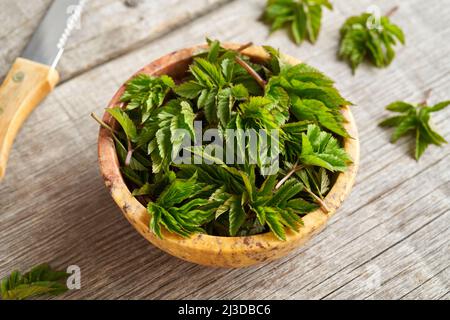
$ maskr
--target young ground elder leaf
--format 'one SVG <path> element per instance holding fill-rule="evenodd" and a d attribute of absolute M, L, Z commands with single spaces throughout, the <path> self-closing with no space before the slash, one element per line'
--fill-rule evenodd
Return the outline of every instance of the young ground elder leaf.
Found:
<path fill-rule="evenodd" d="M 66 272 L 54 271 L 48 264 L 43 264 L 33 268 L 27 273 L 23 274 L 18 271 L 14 271 L 7 277 L 1 280 L 1 298 L 4 300 L 23 300 L 28 298 L 46 295 L 56 295 L 61 294 L 67 291 L 66 282 L 68 275 Z"/>
<path fill-rule="evenodd" d="M 272 32 L 282 28 L 287 27 L 290 29 L 291 35 L 296 44 L 300 45 L 305 39 L 312 43 L 316 42 L 321 28 L 322 10 L 322 6 L 332 11 L 332 4 L 327 0 L 268 0 L 263 17 L 264 20 L 271 25 L 271 30 Z"/>
<path fill-rule="evenodd" d="M 354 74 L 357 67 L 361 64 L 364 59 L 368 60 L 378 68 L 387 67 L 391 63 L 395 56 L 394 46 L 399 42 L 404 44 L 405 40 L 403 32 L 400 27 L 390 22 L 389 17 L 385 16 L 380 17 L 379 22 L 379 26 L 373 26 L 369 21 L 374 17 L 368 13 L 364 13 L 359 16 L 353 16 L 347 19 L 340 30 L 341 39 L 339 53 L 340 58 L 347 61 L 351 67 Z"/>
<path fill-rule="evenodd" d="M 337 140 L 330 134 L 320 130 L 318 126 L 314 125 L 309 125 L 306 134 L 302 133 L 302 151 L 300 157 L 303 164 L 321 167 L 333 172 L 336 171 L 345 171 L 348 163 L 352 160 L 345 151 L 339 144 Z"/>
<path fill-rule="evenodd" d="M 412 104 L 400 101 L 394 102 L 388 105 L 386 109 L 393 112 L 400 113 L 400 115 L 394 116 L 386 119 L 380 123 L 381 126 L 394 127 L 395 129 L 391 137 L 391 142 L 394 143 L 403 136 L 410 133 L 415 135 L 415 159 L 418 160 L 423 154 L 429 145 L 433 144 L 439 146 L 448 142 L 432 128 L 431 121 L 431 113 L 440 111 L 450 105 L 450 100 L 439 103 L 433 106 L 428 106 L 424 103 L 418 104 Z"/>
<path fill-rule="evenodd" d="M 144 74 L 139 74 L 139 75 L 130 80 L 126 85 L 125 91 L 120 100 L 127 103 L 127 109 L 132 110 L 141 107 L 141 121 L 145 122 L 151 114 L 152 110 L 162 105 L 167 94 L 175 85 L 174 81 L 168 76 L 164 75 L 160 77 L 154 77 Z"/>

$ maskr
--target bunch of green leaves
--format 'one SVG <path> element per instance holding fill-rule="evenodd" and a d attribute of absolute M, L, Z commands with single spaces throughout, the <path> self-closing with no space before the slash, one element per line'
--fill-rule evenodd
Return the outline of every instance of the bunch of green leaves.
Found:
<path fill-rule="evenodd" d="M 155 202 L 148 202 L 148 210 L 151 215 L 150 229 L 158 236 L 162 238 L 161 229 L 162 224 L 166 229 L 182 236 L 186 237 L 195 232 L 205 232 L 201 227 L 214 218 L 213 209 L 215 205 L 208 200 L 201 198 L 201 194 L 211 195 L 208 191 L 212 188 L 204 183 L 197 182 L 197 173 L 195 173 L 188 179 L 176 179 L 164 189 Z"/>
<path fill-rule="evenodd" d="M 67 291 L 66 282 L 68 275 L 66 272 L 54 271 L 47 263 L 33 268 L 29 272 L 22 274 L 18 271 L 14 271 L 8 276 L 1 280 L 1 296 L 3 300 L 20 300 L 45 295 L 58 295 Z"/>
<path fill-rule="evenodd" d="M 320 32 L 322 16 L 322 6 L 332 11 L 332 4 L 327 0 L 268 0 L 263 17 L 264 20 L 271 25 L 271 30 L 272 32 L 282 28 L 287 27 L 290 29 L 292 37 L 296 44 L 300 45 L 305 39 L 312 43 L 316 42 Z"/>
<path fill-rule="evenodd" d="M 150 217 L 150 230 L 159 237 L 164 237 L 163 229 L 187 238 L 194 233 L 205 233 L 223 236 L 245 236 L 271 231 L 280 239 L 286 239 L 286 229 L 296 232 L 302 225 L 301 216 L 321 206 L 326 211 L 324 199 L 336 174 L 345 170 L 351 160 L 342 147 L 342 140 L 348 136 L 341 110 L 348 103 L 333 86 L 333 81 L 317 70 L 305 64 L 291 66 L 276 49 L 265 47 L 270 57 L 268 61 L 256 63 L 239 51 L 222 47 L 218 41 L 208 40 L 208 49 L 198 54 L 190 65 L 185 78 L 177 79 L 178 86 L 168 86 L 161 104 L 154 104 L 144 121 L 141 113 L 148 111 L 146 100 L 137 101 L 138 107 L 126 104 L 107 110 L 119 125 L 112 128 L 105 124 L 114 137 L 122 172 L 134 195 L 147 207 Z M 247 130 L 257 132 L 258 148 L 256 159 L 244 156 L 244 161 L 226 165 L 222 158 L 208 152 L 209 145 L 201 141 L 200 145 L 182 149 L 186 140 L 194 144 L 206 130 L 217 127 L 225 143 L 235 138 L 234 149 L 222 148 L 223 156 L 231 153 L 247 155 L 250 142 L 243 132 Z M 266 167 L 273 164 L 265 161 L 272 148 L 280 151 L 280 170 L 268 176 L 264 174 Z M 172 159 L 181 151 L 189 151 L 193 160 L 200 155 L 203 162 L 190 164 L 175 164 Z M 272 129 L 279 133 L 278 139 L 271 139 L 268 145 L 261 144 L 263 133 L 270 137 Z M 203 122 L 203 132 L 194 131 L 194 120 Z M 142 95 L 152 96 L 147 86 L 141 86 Z M 167 75 L 163 83 L 176 82 Z M 234 129 L 236 134 L 229 137 L 227 129 Z M 184 129 L 185 134 L 180 135 L 176 129 Z M 136 97 L 141 94 L 134 86 Z M 149 77 L 156 83 L 158 78 Z"/>
<path fill-rule="evenodd" d="M 197 106 L 199 110 L 203 110 L 205 117 L 209 124 L 213 125 L 219 123 L 225 127 L 230 118 L 231 110 L 236 100 L 248 98 L 249 94 L 248 90 L 243 84 L 233 81 L 235 64 L 231 60 L 226 59 L 219 65 L 202 58 L 196 58 L 190 67 L 190 71 L 195 79 L 183 83 L 175 89 L 175 93 L 184 98 L 191 99 L 197 99 Z"/>
<path fill-rule="evenodd" d="M 404 34 L 400 27 L 392 23 L 388 16 L 381 16 L 378 21 L 372 14 L 364 13 L 359 16 L 353 16 L 347 19 L 340 30 L 341 39 L 340 44 L 339 55 L 341 59 L 347 60 L 352 69 L 352 72 L 355 73 L 356 69 L 364 59 L 367 59 L 377 67 L 380 68 L 390 65 L 395 56 L 394 46 L 399 42 L 405 44 L 405 39 Z"/>
<path fill-rule="evenodd" d="M 347 165 L 351 160 L 346 152 L 339 144 L 338 140 L 329 133 L 320 130 L 319 126 L 312 125 L 308 125 L 307 132 L 302 134 L 302 148 L 300 156 L 300 161 L 305 165 L 321 167 L 333 172 L 337 171 L 342 172 L 346 170 Z"/>
<path fill-rule="evenodd" d="M 198 175 L 198 180 L 213 186 L 214 191 L 209 198 L 209 208 L 213 214 L 211 222 L 206 228 L 210 230 L 215 230 L 217 234 L 227 236 L 242 236 L 260 233 L 266 230 L 266 225 L 281 240 L 285 240 L 285 227 L 297 232 L 302 223 L 300 216 L 314 210 L 317 206 L 302 199 L 299 195 L 303 188 L 301 183 L 295 179 L 291 179 L 278 189 L 274 189 L 277 182 L 277 175 L 268 176 L 258 187 L 255 167 L 251 166 L 246 170 L 242 170 L 228 166 L 217 159 L 220 165 L 217 169 L 207 165 L 200 166 L 186 165 L 180 166 L 180 177 L 189 176 L 194 170 Z"/>
<path fill-rule="evenodd" d="M 304 63 L 293 66 L 287 65 L 283 62 L 282 57 L 277 51 L 269 47 L 265 47 L 271 55 L 271 62 L 277 72 L 270 78 L 266 90 L 266 95 L 283 104 L 290 105 L 290 111 L 298 121 L 310 121 L 329 131 L 342 137 L 347 137 L 349 136 L 344 126 L 344 118 L 341 113 L 341 107 L 353 104 L 343 98 L 334 86 L 334 81 L 316 69 Z"/>
<path fill-rule="evenodd" d="M 152 111 L 162 105 L 167 94 L 175 85 L 174 81 L 169 77 L 164 75 L 160 77 L 153 77 L 146 74 L 139 74 L 139 75 L 130 80 L 126 85 L 126 89 L 121 98 L 121 101 L 127 103 L 127 108 L 129 111 L 140 107 L 142 122 L 145 122 L 149 117 Z"/>
<path fill-rule="evenodd" d="M 389 104 L 386 109 L 393 112 L 400 113 L 400 115 L 394 116 L 386 119 L 380 123 L 381 126 L 390 127 L 396 127 L 391 137 L 391 142 L 394 143 L 400 138 L 410 133 L 415 135 L 415 159 L 418 160 L 426 150 L 428 146 L 432 144 L 439 146 L 447 142 L 444 138 L 434 130 L 431 124 L 431 113 L 439 111 L 450 105 L 450 101 L 444 101 L 432 106 L 427 106 L 426 103 L 412 104 L 400 101 Z"/>

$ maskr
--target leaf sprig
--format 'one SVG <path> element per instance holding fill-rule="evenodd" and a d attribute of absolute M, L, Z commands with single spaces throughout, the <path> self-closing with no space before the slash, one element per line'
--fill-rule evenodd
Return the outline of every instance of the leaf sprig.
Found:
<path fill-rule="evenodd" d="M 268 0 L 263 17 L 263 20 L 270 24 L 271 24 L 271 33 L 286 26 L 290 29 L 292 38 L 298 46 L 305 40 L 307 40 L 314 44 L 317 40 L 320 32 L 323 6 L 324 7 L 332 11 L 332 4 L 327 0 Z"/>
<path fill-rule="evenodd" d="M 14 271 L 7 277 L 1 280 L 1 296 L 3 300 L 20 300 L 45 295 L 58 295 L 67 291 L 66 281 L 68 277 L 68 273 L 53 270 L 48 264 L 43 264 L 33 268 L 28 272 L 23 274 L 18 271 Z"/>
<path fill-rule="evenodd" d="M 268 0 L 262 19 L 271 25 L 271 32 L 273 32 L 284 27 L 288 27 L 290 30 L 292 38 L 297 45 L 300 45 L 305 39 L 312 43 L 316 42 L 319 35 L 322 22 L 322 6 L 332 11 L 333 7 L 328 0 Z"/>
<path fill-rule="evenodd" d="M 414 155 L 416 160 L 419 160 L 429 145 L 433 144 L 439 146 L 448 142 L 434 130 L 431 121 L 431 114 L 444 109 L 450 104 L 450 99 L 439 103 L 433 106 L 427 106 L 426 102 L 415 104 L 399 101 L 394 102 L 388 105 L 386 109 L 393 112 L 400 113 L 399 115 L 388 118 L 381 122 L 380 125 L 386 127 L 396 127 L 391 137 L 391 142 L 394 143 L 407 134 L 414 134 L 415 138 L 415 151 Z"/>
<path fill-rule="evenodd" d="M 391 64 L 395 56 L 394 46 L 399 42 L 405 45 L 405 39 L 404 34 L 401 28 L 391 22 L 389 16 L 381 16 L 377 22 L 372 20 L 376 18 L 370 13 L 364 13 L 359 16 L 353 16 L 347 19 L 340 30 L 341 37 L 340 42 L 339 57 L 344 60 L 348 61 L 354 74 L 359 65 L 366 59 L 378 68 L 382 68 Z"/>
<path fill-rule="evenodd" d="M 275 48 L 265 47 L 270 57 L 268 61 L 256 63 L 239 51 L 223 48 L 218 41 L 208 40 L 209 48 L 194 58 L 185 78 L 173 80 L 168 75 L 161 79 L 143 75 L 131 80 L 126 86 L 122 105 L 108 110 L 119 126 L 112 128 L 98 120 L 114 137 L 122 173 L 133 193 L 147 208 L 150 216 L 150 230 L 159 237 L 163 237 L 163 228 L 184 238 L 198 232 L 224 236 L 245 236 L 271 231 L 281 240 L 286 239 L 286 228 L 296 232 L 302 225 L 301 217 L 319 207 L 327 211 L 324 199 L 336 174 L 345 170 L 351 160 L 342 147 L 342 139 L 349 136 L 344 127 L 345 120 L 340 112 L 343 106 L 350 104 L 333 86 L 333 81 L 317 70 L 305 64 L 290 65 Z M 210 128 L 217 128 L 224 141 L 233 141 L 234 151 L 227 148 L 215 150 L 233 158 L 233 164 L 228 164 L 215 153 L 207 152 L 209 145 L 203 142 L 190 148 L 182 147 L 186 140 L 193 143 Z M 265 157 L 273 150 L 280 150 L 280 170 L 268 176 L 264 174 L 271 165 Z M 187 164 L 174 163 L 172 159 L 182 150 L 188 151 L 193 160 L 201 156 L 204 162 Z M 248 151 L 249 140 L 243 135 L 244 129 L 257 132 L 257 157 Z M 277 130 L 279 139 L 262 144 L 262 132 L 270 136 L 270 130 Z M 194 131 L 194 121 L 202 121 L 203 132 Z M 159 98 L 149 105 L 147 97 Z M 177 129 L 184 129 L 185 135 L 178 134 Z M 235 135 L 229 135 L 229 129 L 234 129 Z M 143 78 L 146 84 L 138 87 Z M 150 88 L 154 83 L 156 94 Z"/>

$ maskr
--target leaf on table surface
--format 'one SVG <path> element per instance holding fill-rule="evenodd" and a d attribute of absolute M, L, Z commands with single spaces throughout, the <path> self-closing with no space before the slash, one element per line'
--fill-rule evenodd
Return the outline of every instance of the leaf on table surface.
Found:
<path fill-rule="evenodd" d="M 391 142 L 393 143 L 397 142 L 399 138 L 403 137 L 409 133 L 413 133 L 415 137 L 415 151 L 414 155 L 416 160 L 419 160 L 429 145 L 433 144 L 439 146 L 448 142 L 443 137 L 432 128 L 430 114 L 442 110 L 450 105 L 450 101 L 444 101 L 432 106 L 428 106 L 424 103 L 416 105 L 400 101 L 396 101 L 386 106 L 386 109 L 393 112 L 401 113 L 401 115 L 390 117 L 384 120 L 380 124 L 380 126 L 391 127 L 395 127 L 391 137 Z"/>
<path fill-rule="evenodd" d="M 29 272 L 22 274 L 18 271 L 13 272 L 8 276 L 1 280 L 1 295 L 3 300 L 20 300 L 45 295 L 58 295 L 67 291 L 66 281 L 68 277 L 68 273 L 54 270 L 47 264 L 43 264 L 33 268 Z"/>
<path fill-rule="evenodd" d="M 284 27 L 290 28 L 292 38 L 297 45 L 300 45 L 305 39 L 312 43 L 316 42 L 321 28 L 322 14 L 323 7 L 331 10 L 333 9 L 331 3 L 327 0 L 268 0 L 265 9 L 262 19 L 271 25 L 271 32 L 273 32 Z"/>
<path fill-rule="evenodd" d="M 340 58 L 347 61 L 354 73 L 363 60 L 367 58 L 370 61 L 378 68 L 382 68 L 390 65 L 395 56 L 394 46 L 399 42 L 404 45 L 405 41 L 403 31 L 396 25 L 392 23 L 388 17 L 384 16 L 378 19 L 379 25 L 372 25 L 370 22 L 373 18 L 372 14 L 364 13 L 359 16 L 353 16 L 347 19 L 340 30 L 340 36 L 341 34 L 339 53 Z"/>

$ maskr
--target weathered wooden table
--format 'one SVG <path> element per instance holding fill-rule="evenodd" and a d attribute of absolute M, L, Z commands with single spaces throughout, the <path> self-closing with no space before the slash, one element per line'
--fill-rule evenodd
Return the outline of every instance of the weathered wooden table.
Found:
<path fill-rule="evenodd" d="M 394 100 L 420 101 L 426 89 L 433 88 L 431 103 L 450 98 L 450 6 L 442 1 L 396 1 L 400 8 L 393 18 L 406 32 L 408 45 L 399 48 L 397 58 L 389 69 L 378 70 L 363 65 L 353 77 L 347 65 L 337 60 L 338 29 L 347 16 L 365 11 L 370 4 L 379 4 L 384 12 L 393 4 L 382 1 L 334 1 L 334 12 L 325 12 L 321 35 L 316 45 L 305 44 L 298 48 L 290 42 L 283 31 L 268 37 L 268 29 L 257 20 L 264 6 L 265 0 L 157 0 L 140 1 L 96 0 L 90 1 L 81 23 L 81 28 L 71 39 L 59 67 L 64 81 L 31 116 L 16 140 L 5 179 L 0 185 L 0 279 L 15 268 L 25 270 L 38 263 L 47 262 L 61 269 L 74 264 L 81 267 L 83 289 L 67 293 L 63 298 L 158 298 L 331 299 L 345 298 L 386 299 L 450 299 L 450 195 L 449 148 L 431 147 L 418 163 L 410 157 L 413 139 L 403 139 L 395 146 L 388 143 L 390 131 L 379 128 L 377 124 L 386 114 L 384 106 Z M 360 129 L 362 157 L 357 183 L 350 197 L 322 233 L 289 257 L 271 264 L 240 270 L 211 269 L 180 261 L 151 246 L 128 224 L 108 194 L 98 173 L 96 146 L 98 127 L 89 117 L 90 112 L 101 113 L 118 86 L 143 65 L 168 52 L 203 42 L 206 35 L 224 41 L 249 42 L 272 45 L 321 69 L 335 79 L 342 93 L 357 104 L 353 109 Z M 0 81 L 23 48 L 51 1 L 2 0 L 0 7 Z M 450 109 L 435 115 L 435 122 L 445 137 L 450 138 Z"/>

